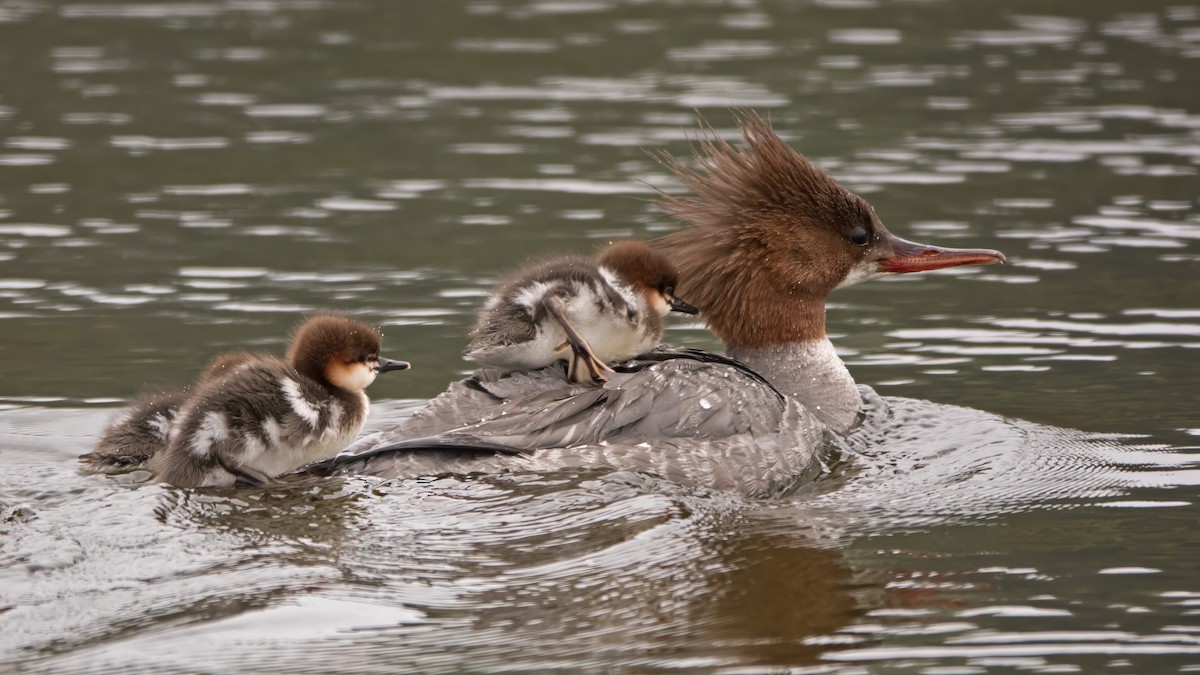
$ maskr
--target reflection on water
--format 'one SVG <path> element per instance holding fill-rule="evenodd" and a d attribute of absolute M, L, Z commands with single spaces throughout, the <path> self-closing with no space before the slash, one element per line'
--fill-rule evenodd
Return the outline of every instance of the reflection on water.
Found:
<path fill-rule="evenodd" d="M 0 398 L 0 663 L 56 670 L 329 670 L 440 670 L 795 667 L 824 673 L 870 669 L 1166 672 L 1200 664 L 1194 570 L 1197 399 L 1200 94 L 1190 83 L 1200 51 L 1200 10 L 1181 2 L 977 3 L 838 0 L 693 4 L 474 0 L 462 3 L 259 1 L 253 2 L 0 2 L 0 341 L 5 356 Z M 212 355 L 235 348 L 277 350 L 302 312 L 338 308 L 383 326 L 388 352 L 417 364 L 405 379 L 375 384 L 374 425 L 394 423 L 468 367 L 459 357 L 475 305 L 497 277 L 534 255 L 589 250 L 615 237 L 651 237 L 675 227 L 648 204 L 655 189 L 675 189 L 645 149 L 685 154 L 697 108 L 726 136 L 734 133 L 727 108 L 744 105 L 769 113 L 783 136 L 871 201 L 892 230 L 936 243 L 1002 248 L 1011 265 L 867 283 L 833 296 L 829 331 L 857 378 L 887 395 L 868 425 L 827 460 L 830 472 L 786 501 L 759 503 L 682 490 L 647 476 L 613 474 L 305 484 L 287 492 L 186 492 L 74 474 L 74 462 L 117 406 L 143 390 L 188 382 Z M 717 342 L 697 325 L 673 322 L 668 341 L 713 349 Z"/>

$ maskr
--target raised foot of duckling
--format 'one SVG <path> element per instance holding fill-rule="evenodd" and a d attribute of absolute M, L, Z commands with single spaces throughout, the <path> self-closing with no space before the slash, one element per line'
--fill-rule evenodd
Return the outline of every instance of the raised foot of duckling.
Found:
<path fill-rule="evenodd" d="M 598 358 L 587 341 L 572 324 L 568 318 L 563 304 L 558 297 L 548 296 L 542 301 L 547 312 L 561 327 L 567 340 L 556 348 L 556 352 L 563 354 L 568 364 L 568 380 L 574 383 L 600 385 L 608 381 L 606 374 L 615 371 Z M 566 356 L 568 350 L 572 353 Z"/>
<path fill-rule="evenodd" d="M 570 382 L 582 384 L 591 384 L 597 386 L 607 383 L 608 377 L 604 374 L 615 372 L 611 367 L 596 358 L 590 351 L 585 352 L 575 351 L 572 346 L 572 353 L 568 359 L 568 368 L 567 377 Z M 568 344 L 564 343 L 564 351 Z"/>

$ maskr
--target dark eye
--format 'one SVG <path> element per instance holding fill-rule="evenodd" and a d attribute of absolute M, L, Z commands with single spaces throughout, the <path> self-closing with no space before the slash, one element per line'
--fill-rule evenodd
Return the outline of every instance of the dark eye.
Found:
<path fill-rule="evenodd" d="M 671 285 L 666 285 L 661 289 L 661 293 L 668 296 L 673 296 L 674 292 L 674 287 Z"/>
<path fill-rule="evenodd" d="M 870 240 L 870 237 L 866 229 L 860 226 L 857 226 L 849 231 L 849 237 L 853 243 L 859 246 L 864 246 L 868 244 Z"/>

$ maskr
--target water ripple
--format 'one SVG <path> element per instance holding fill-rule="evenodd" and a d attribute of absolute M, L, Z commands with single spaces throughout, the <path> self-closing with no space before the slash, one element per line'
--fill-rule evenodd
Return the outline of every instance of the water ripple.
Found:
<path fill-rule="evenodd" d="M 147 136 L 115 136 L 110 139 L 110 143 L 115 147 L 124 148 L 136 152 L 151 150 L 165 150 L 169 151 L 178 150 L 211 149 L 225 148 L 229 146 L 229 139 L 217 137 L 199 138 L 158 138 Z"/>
<path fill-rule="evenodd" d="M 854 0 L 697 4 L 542 1 L 426 3 L 417 15 L 394 3 L 293 0 L 106 2 L 0 0 L 0 19 L 24 77 L 7 78 L 1 108 L 0 329 L 11 352 L 0 398 L 0 667 L 65 672 L 160 670 L 293 671 L 667 670 L 860 672 L 865 669 L 1176 672 L 1196 664 L 1195 487 L 1200 481 L 1194 401 L 1200 310 L 1193 299 L 1200 229 L 1200 114 L 1191 77 L 1200 51 L 1200 9 L 1181 1 L 1154 7 L 1102 0 L 1050 8 Z M 420 366 L 380 396 L 434 394 L 466 367 L 459 354 L 475 308 L 497 277 L 531 256 L 590 250 L 599 239 L 652 236 L 678 227 L 647 204 L 655 189 L 679 190 L 643 149 L 687 156 L 699 107 L 723 139 L 737 138 L 726 107 L 758 106 L 794 145 L 870 198 L 889 227 L 937 243 L 1004 248 L 1012 266 L 911 276 L 846 292 L 829 305 L 837 343 L 858 377 L 914 394 L 1053 421 L 1059 428 L 914 399 L 889 398 L 845 444 L 828 449 L 826 474 L 787 498 L 760 503 L 689 492 L 649 476 L 580 473 L 302 484 L 287 490 L 173 491 L 131 475 L 114 480 L 75 475 L 75 461 L 117 406 L 144 388 L 184 383 L 212 352 L 245 347 L 278 350 L 299 313 L 339 309 L 385 326 Z M 670 326 L 670 340 L 708 349 L 718 345 L 698 324 Z M 420 401 L 376 406 L 372 424 L 401 421 Z M 1071 431 L 1065 425 L 1136 432 L 1125 436 Z"/>

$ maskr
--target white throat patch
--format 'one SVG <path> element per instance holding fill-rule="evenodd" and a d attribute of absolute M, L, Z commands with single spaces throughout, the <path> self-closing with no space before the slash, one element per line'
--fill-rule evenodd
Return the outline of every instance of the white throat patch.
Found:
<path fill-rule="evenodd" d="M 367 388 L 375 379 L 378 373 L 368 362 L 357 362 L 343 366 L 332 366 L 327 371 L 327 376 L 332 384 L 350 392 L 359 392 Z"/>
<path fill-rule="evenodd" d="M 877 262 L 861 262 L 851 268 L 846 276 L 835 288 L 842 288 L 853 285 L 858 283 L 890 274 L 889 272 L 882 270 Z"/>

